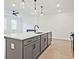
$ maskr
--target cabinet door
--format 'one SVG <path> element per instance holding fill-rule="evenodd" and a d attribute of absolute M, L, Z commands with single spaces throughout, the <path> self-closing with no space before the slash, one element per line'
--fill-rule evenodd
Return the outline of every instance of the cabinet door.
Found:
<path fill-rule="evenodd" d="M 29 45 L 24 47 L 24 59 L 33 59 L 33 44 L 32 43 L 30 44 Z"/>
<path fill-rule="evenodd" d="M 47 36 L 45 36 L 44 39 L 44 43 L 45 47 L 44 48 L 48 47 L 47 46 Z"/>
<path fill-rule="evenodd" d="M 41 51 L 43 51 L 47 46 L 47 34 L 45 34 L 41 36 Z"/>
<path fill-rule="evenodd" d="M 34 42 L 33 47 L 34 45 L 33 50 L 33 59 L 36 59 L 38 55 L 39 55 L 41 51 L 40 50 L 40 40 L 38 40 Z"/>
<path fill-rule="evenodd" d="M 52 32 L 49 32 L 48 35 L 48 45 L 50 45 L 52 40 Z"/>
<path fill-rule="evenodd" d="M 41 53 L 44 49 L 45 43 L 44 44 L 44 40 L 41 36 Z"/>

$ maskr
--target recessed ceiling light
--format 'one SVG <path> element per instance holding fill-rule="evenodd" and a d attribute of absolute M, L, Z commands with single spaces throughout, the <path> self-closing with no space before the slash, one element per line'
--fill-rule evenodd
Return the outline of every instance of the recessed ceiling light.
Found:
<path fill-rule="evenodd" d="M 60 4 L 57 4 L 56 7 L 60 7 Z"/>
<path fill-rule="evenodd" d="M 22 6 L 23 5 L 26 3 L 22 2 Z"/>
<path fill-rule="evenodd" d="M 17 5 L 13 4 L 11 5 L 14 7 Z"/>
<path fill-rule="evenodd" d="M 62 10 L 58 10 L 58 12 L 62 12 Z"/>

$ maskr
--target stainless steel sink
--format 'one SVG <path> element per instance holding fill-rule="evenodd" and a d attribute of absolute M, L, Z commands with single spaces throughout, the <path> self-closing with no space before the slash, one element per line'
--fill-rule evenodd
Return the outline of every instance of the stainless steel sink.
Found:
<path fill-rule="evenodd" d="M 35 32 L 35 34 L 40 34 L 44 32 L 42 32 Z"/>

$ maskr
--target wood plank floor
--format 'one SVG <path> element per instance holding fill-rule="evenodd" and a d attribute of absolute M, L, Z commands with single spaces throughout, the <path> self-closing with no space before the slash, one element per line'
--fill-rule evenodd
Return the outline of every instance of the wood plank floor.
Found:
<path fill-rule="evenodd" d="M 66 40 L 53 40 L 51 45 L 40 55 L 38 59 L 73 59 L 71 47 L 71 45 L 70 41 Z"/>

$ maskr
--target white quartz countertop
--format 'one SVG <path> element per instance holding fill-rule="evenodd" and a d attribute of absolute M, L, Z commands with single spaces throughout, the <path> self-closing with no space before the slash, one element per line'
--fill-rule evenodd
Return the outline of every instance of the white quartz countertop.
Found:
<path fill-rule="evenodd" d="M 48 33 L 48 30 L 47 32 L 43 32 L 40 34 L 36 34 L 33 32 L 31 32 L 19 33 L 8 34 L 4 34 L 4 37 L 16 39 L 22 40 L 36 36 L 41 35 L 45 33 Z"/>

